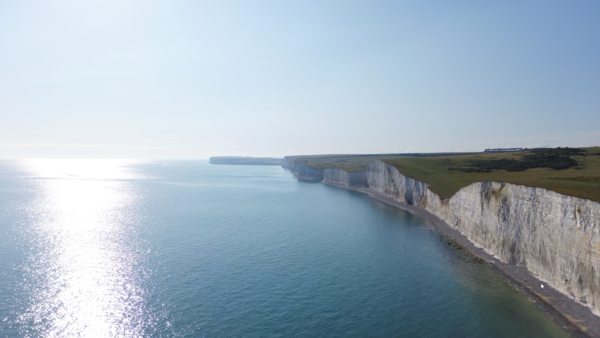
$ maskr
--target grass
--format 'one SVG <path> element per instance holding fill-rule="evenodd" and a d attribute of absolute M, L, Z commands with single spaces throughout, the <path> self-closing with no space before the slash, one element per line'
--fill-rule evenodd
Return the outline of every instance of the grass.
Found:
<path fill-rule="evenodd" d="M 470 167 L 477 161 L 520 160 L 525 156 L 533 155 L 533 152 L 493 153 L 475 153 L 454 155 L 446 154 L 410 154 L 388 155 L 340 155 L 318 156 L 304 156 L 296 158 L 296 162 L 320 170 L 327 168 L 334 168 L 352 172 L 363 170 L 371 162 L 378 159 L 395 166 L 399 172 L 406 176 L 429 184 L 431 190 L 444 198 L 449 198 L 462 188 L 474 182 L 505 182 L 547 189 L 563 194 L 584 198 L 600 202 L 600 147 L 583 148 L 588 152 L 586 156 L 578 155 L 570 156 L 579 163 L 576 167 L 560 170 L 545 168 L 537 168 L 520 171 L 492 170 L 488 172 L 471 172 L 459 170 L 451 170 L 447 168 L 463 168 Z"/>

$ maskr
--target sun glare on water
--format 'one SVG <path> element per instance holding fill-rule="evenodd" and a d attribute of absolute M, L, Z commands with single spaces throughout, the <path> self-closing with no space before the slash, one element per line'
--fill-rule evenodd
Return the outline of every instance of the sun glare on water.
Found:
<path fill-rule="evenodd" d="M 33 220 L 25 231 L 30 243 L 30 251 L 26 265 L 26 278 L 25 287 L 32 295 L 27 308 L 20 319 L 28 331 L 22 332 L 23 336 L 66 337 L 131 337 L 144 336 L 144 330 L 148 329 L 148 319 L 145 313 L 145 292 L 141 283 L 146 272 L 142 269 L 144 256 L 140 249 L 139 240 L 136 236 L 136 214 L 132 211 L 139 199 L 131 184 L 131 179 L 140 178 L 128 170 L 129 161 L 107 160 L 54 160 L 29 160 L 22 162 L 23 170 L 34 183 L 38 192 L 27 213 Z"/>

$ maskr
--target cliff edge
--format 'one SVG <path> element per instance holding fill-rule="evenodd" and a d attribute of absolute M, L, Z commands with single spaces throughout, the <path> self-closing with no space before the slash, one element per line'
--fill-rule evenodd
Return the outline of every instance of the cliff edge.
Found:
<path fill-rule="evenodd" d="M 365 170 L 350 173 L 337 169 L 316 170 L 295 162 L 293 158 L 285 157 L 282 165 L 300 179 L 319 181 L 324 183 L 384 196 L 399 205 L 406 205 L 433 215 L 464 236 L 477 247 L 507 266 L 504 273 L 512 266 L 525 268 L 537 278 L 579 304 L 588 308 L 596 315 L 600 314 L 600 203 L 585 199 L 564 195 L 545 189 L 498 182 L 480 182 L 471 184 L 463 188 L 450 198 L 442 199 L 428 188 L 427 184 L 404 176 L 393 166 L 378 160 L 371 162 Z M 579 310 L 567 309 L 572 305 L 544 294 L 541 290 L 529 290 L 561 314 L 571 323 L 575 325 L 587 336 L 600 337 L 600 317 L 585 314 Z"/>

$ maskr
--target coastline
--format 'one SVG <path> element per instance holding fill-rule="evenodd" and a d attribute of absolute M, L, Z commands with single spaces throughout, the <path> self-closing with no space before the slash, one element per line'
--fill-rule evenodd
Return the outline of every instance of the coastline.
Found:
<path fill-rule="evenodd" d="M 482 248 L 477 246 L 457 230 L 453 229 L 445 222 L 433 214 L 416 205 L 409 205 L 398 201 L 388 196 L 368 188 L 358 188 L 348 187 L 344 185 L 326 182 L 320 182 L 327 185 L 356 191 L 364 193 L 377 200 L 387 204 L 407 211 L 425 218 L 431 222 L 444 236 L 472 255 L 486 262 L 504 279 L 532 301 L 544 312 L 560 325 L 570 334 L 575 337 L 581 337 L 600 338 L 600 318 L 594 314 L 589 308 L 579 303 L 553 288 L 546 282 L 534 275 L 525 267 L 507 264 L 487 252 Z"/>

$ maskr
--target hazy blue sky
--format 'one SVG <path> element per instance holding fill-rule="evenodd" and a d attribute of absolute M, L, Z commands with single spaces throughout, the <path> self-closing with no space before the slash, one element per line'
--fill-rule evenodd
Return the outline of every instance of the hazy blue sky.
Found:
<path fill-rule="evenodd" d="M 165 1 L 94 0 L 20 1 L 0 1 L 0 158 L 31 157 L 204 158 L 214 155 L 258 155 L 275 156 L 296 154 L 481 150 L 486 147 L 600 145 L 600 1 L 220 1 Z"/>

